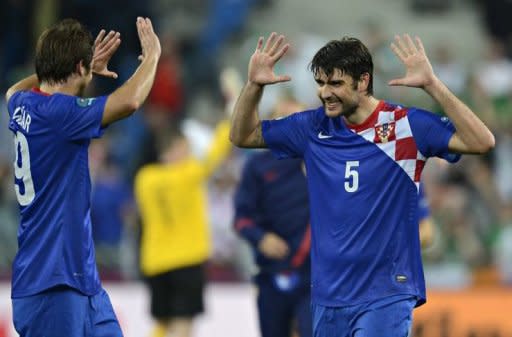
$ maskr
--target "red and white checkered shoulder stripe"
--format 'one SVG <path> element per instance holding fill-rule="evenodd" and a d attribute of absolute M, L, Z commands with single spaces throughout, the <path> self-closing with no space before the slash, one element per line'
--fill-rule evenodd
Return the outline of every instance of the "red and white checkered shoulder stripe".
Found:
<path fill-rule="evenodd" d="M 359 132 L 359 135 L 378 146 L 384 153 L 398 164 L 407 174 L 418 187 L 419 185 L 421 174 L 427 158 L 420 153 L 415 142 L 409 121 L 407 117 L 408 109 L 398 106 L 393 106 L 385 104 L 381 111 L 378 112 L 378 117 L 374 126 Z"/>

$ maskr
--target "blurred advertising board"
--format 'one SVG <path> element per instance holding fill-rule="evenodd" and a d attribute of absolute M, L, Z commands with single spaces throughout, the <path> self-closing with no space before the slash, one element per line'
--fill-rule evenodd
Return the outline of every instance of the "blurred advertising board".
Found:
<path fill-rule="evenodd" d="M 458 291 L 433 291 L 427 292 L 427 303 L 415 310 L 414 314 L 413 337 L 507 337 L 512 336 L 512 287 L 504 288 L 488 288 L 470 289 Z"/>

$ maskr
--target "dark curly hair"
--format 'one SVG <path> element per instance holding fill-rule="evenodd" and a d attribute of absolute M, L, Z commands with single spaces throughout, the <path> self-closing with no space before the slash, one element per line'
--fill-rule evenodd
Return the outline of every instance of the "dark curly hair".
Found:
<path fill-rule="evenodd" d="M 316 77 L 320 72 L 324 72 L 327 76 L 331 76 L 337 68 L 344 74 L 351 76 L 355 80 L 359 80 L 364 73 L 370 74 L 370 79 L 367 90 L 369 95 L 373 95 L 373 63 L 371 55 L 368 49 L 359 39 L 351 37 L 344 37 L 340 40 L 333 40 L 329 42 L 318 51 L 314 56 L 309 66 L 309 68 Z"/>

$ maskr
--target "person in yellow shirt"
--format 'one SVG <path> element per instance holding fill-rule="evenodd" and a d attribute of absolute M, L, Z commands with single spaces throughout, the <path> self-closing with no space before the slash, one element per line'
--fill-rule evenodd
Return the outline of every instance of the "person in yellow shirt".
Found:
<path fill-rule="evenodd" d="M 135 180 L 135 195 L 141 217 L 142 233 L 140 252 L 141 271 L 147 280 L 151 295 L 151 314 L 158 321 L 152 337 L 162 337 L 172 331 L 172 336 L 187 337 L 191 335 L 193 317 L 203 311 L 203 290 L 205 282 L 203 267 L 209 256 L 210 250 L 210 236 L 207 217 L 206 184 L 208 179 L 228 155 L 231 149 L 229 138 L 229 122 L 223 121 L 218 124 L 214 138 L 205 158 L 199 159 L 192 156 L 187 138 L 179 132 L 173 134 L 162 148 L 160 162 L 144 166 L 137 172 Z"/>

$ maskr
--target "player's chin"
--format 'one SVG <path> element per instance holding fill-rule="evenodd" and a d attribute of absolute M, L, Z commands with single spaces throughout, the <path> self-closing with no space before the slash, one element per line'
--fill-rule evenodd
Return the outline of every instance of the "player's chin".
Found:
<path fill-rule="evenodd" d="M 325 106 L 325 113 L 327 117 L 331 118 L 335 118 L 341 116 L 343 111 L 338 107 L 334 108 L 330 108 L 327 106 Z"/>

